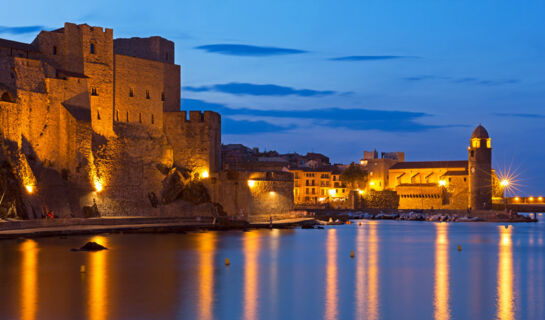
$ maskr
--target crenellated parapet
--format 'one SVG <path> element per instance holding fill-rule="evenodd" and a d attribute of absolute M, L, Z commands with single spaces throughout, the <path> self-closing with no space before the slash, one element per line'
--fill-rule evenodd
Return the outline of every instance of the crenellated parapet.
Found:
<path fill-rule="evenodd" d="M 169 142 L 173 147 L 174 161 L 177 165 L 191 169 L 204 175 L 219 171 L 221 167 L 221 117 L 218 113 L 210 111 L 188 111 L 180 111 L 178 112 L 165 112 L 163 118 L 164 119 L 163 128 Z"/>

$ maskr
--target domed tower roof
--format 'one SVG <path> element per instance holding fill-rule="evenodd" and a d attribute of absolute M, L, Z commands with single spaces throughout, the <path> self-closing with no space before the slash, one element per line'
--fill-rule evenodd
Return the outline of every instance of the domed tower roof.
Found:
<path fill-rule="evenodd" d="M 487 130 L 481 125 L 480 125 L 476 127 L 472 134 L 471 139 L 477 138 L 480 139 L 488 139 L 489 137 Z"/>

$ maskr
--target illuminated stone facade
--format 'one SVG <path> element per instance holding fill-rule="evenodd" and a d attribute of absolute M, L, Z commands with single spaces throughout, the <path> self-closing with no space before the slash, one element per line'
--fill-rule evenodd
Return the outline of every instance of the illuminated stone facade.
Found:
<path fill-rule="evenodd" d="M 389 170 L 389 177 L 388 188 L 396 191 L 399 197 L 399 209 L 451 209 L 464 210 L 468 208 L 479 210 L 491 210 L 493 187 L 499 184 L 498 178 L 491 166 L 491 141 L 485 128 L 479 125 L 473 132 L 468 149 L 468 160 L 456 161 L 397 162 Z"/>
<path fill-rule="evenodd" d="M 16 169 L 22 188 L 27 187 L 35 217 L 45 207 L 54 211 L 58 216 L 81 215 L 82 207 L 95 203 L 104 214 L 128 215 L 161 214 L 172 209 L 168 207 L 150 208 L 150 193 L 159 195 L 165 175 L 158 168 L 170 168 L 175 165 L 191 169 L 203 178 L 216 173 L 221 169 L 221 120 L 219 114 L 212 112 L 180 112 L 180 66 L 174 63 L 174 43 L 161 37 L 113 39 L 113 29 L 66 23 L 63 28 L 52 31 L 42 31 L 31 44 L 27 44 L 0 39 L 0 119 L 3 154 Z"/>
<path fill-rule="evenodd" d="M 328 203 L 333 205 L 336 202 L 344 202 L 348 198 L 349 190 L 345 184 L 340 181 L 340 170 L 333 165 L 316 168 L 299 168 L 289 169 L 294 176 L 294 185 L 293 192 L 295 205 L 305 206 L 314 205 L 319 205 Z"/>

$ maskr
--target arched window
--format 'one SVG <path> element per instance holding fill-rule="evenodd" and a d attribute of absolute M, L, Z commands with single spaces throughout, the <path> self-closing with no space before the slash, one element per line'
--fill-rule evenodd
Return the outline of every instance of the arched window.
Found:
<path fill-rule="evenodd" d="M 8 91 L 4 92 L 0 95 L 0 101 L 11 102 L 15 102 L 15 100 Z"/>

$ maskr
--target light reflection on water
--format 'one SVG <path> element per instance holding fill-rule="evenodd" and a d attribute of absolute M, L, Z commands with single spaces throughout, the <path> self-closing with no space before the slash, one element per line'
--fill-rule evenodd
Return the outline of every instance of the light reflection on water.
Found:
<path fill-rule="evenodd" d="M 199 249 L 199 296 L 199 319 L 206 320 L 213 319 L 213 307 L 214 285 L 214 268 L 215 264 L 214 260 L 216 233 L 209 232 L 207 233 L 199 233 L 197 238 Z"/>
<path fill-rule="evenodd" d="M 435 277 L 434 318 L 437 320 L 446 320 L 450 319 L 449 294 L 449 250 L 448 231 L 449 223 L 435 223 L 436 229 L 435 254 Z"/>
<path fill-rule="evenodd" d="M 503 227 L 502 225 L 498 227 L 500 234 L 498 268 L 497 291 L 497 303 L 498 307 L 497 314 L 497 318 L 501 320 L 510 320 L 514 319 L 513 288 L 513 272 L 512 249 L 512 226 Z"/>
<path fill-rule="evenodd" d="M 107 301 L 110 299 L 108 289 L 109 284 L 107 272 L 108 272 L 108 250 L 101 250 L 103 251 L 90 252 L 88 257 L 89 261 L 88 263 L 89 267 L 84 276 L 88 276 L 89 285 L 88 314 L 89 319 L 94 320 L 103 320 L 108 319 Z M 108 248 L 108 241 L 106 237 L 102 236 L 95 236 L 90 240 Z"/>
<path fill-rule="evenodd" d="M 325 319 L 330 320 L 337 319 L 338 315 L 338 311 L 337 280 L 337 229 L 327 229 L 326 252 L 326 275 L 325 288 L 326 292 L 325 311 Z"/>
<path fill-rule="evenodd" d="M 37 244 L 34 240 L 28 239 L 20 244 L 20 250 L 23 257 L 20 273 L 21 273 L 21 294 L 20 301 L 21 319 L 26 320 L 31 320 L 35 319 L 36 315 L 38 288 L 37 289 L 38 278 L 38 267 L 37 263 L 38 257 L 38 248 Z"/>
<path fill-rule="evenodd" d="M 463 319 L 467 318 L 506 319 L 545 319 L 545 313 L 542 301 L 545 296 L 545 250 L 543 243 L 545 224 L 517 224 L 507 227 L 498 224 L 420 223 L 381 221 L 363 221 L 362 225 L 354 224 L 315 230 L 252 230 L 248 232 L 206 232 L 183 234 L 137 234 L 70 237 L 66 239 L 51 238 L 17 241 L 0 241 L 0 319 L 170 319 L 176 317 L 184 319 L 242 319 L 310 318 L 339 319 Z M 68 250 L 91 240 L 111 248 L 105 251 L 73 253 Z M 79 274 L 79 265 L 87 265 L 86 273 Z M 224 257 L 230 257 L 231 267 L 224 266 Z M 353 249 L 356 256 L 351 260 L 348 253 Z M 457 244 L 462 244 L 463 252 L 456 251 Z"/>
<path fill-rule="evenodd" d="M 244 301 L 243 305 L 244 313 L 244 319 L 257 319 L 257 309 L 259 296 L 258 285 L 259 284 L 258 273 L 259 235 L 257 231 L 244 232 L 244 259 L 245 263 L 244 286 Z"/>
<path fill-rule="evenodd" d="M 379 241 L 376 221 L 370 221 L 368 225 L 369 229 L 368 231 L 369 235 L 368 244 L 368 296 L 369 304 L 367 310 L 367 315 L 366 319 L 379 319 L 379 269 L 378 265 L 379 251 Z"/>

